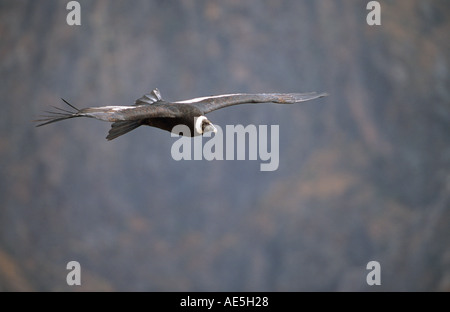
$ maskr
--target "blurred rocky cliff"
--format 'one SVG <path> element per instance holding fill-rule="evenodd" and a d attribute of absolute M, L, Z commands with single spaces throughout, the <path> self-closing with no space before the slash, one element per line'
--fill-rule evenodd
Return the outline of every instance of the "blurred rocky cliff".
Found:
<path fill-rule="evenodd" d="M 446 0 L 380 1 L 382 26 L 367 26 L 367 1 L 143 1 L 81 1 L 81 26 L 66 25 L 66 1 L 43 0 L 29 1 L 0 0 L 0 174 L 0 290 L 30 290 L 267 291 L 351 290 L 450 291 L 450 40 L 450 2 Z M 241 92 L 291 92 L 328 91 L 328 98 L 296 105 L 238 106 L 210 113 L 209 119 L 223 127 L 228 124 L 280 125 L 280 163 L 277 172 L 259 172 L 259 161 L 174 161 L 169 152 L 175 139 L 161 130 L 142 127 L 112 142 L 104 140 L 110 125 L 94 120 L 75 119 L 36 129 L 31 121 L 52 105 L 62 107 L 61 96 L 80 107 L 111 105 L 131 105 L 134 100 L 157 86 L 167 100 L 180 100 L 207 95 Z M 73 259 L 81 263 L 82 287 L 66 286 L 66 264 Z M 368 286 L 366 264 L 373 259 L 381 263 L 382 286 Z"/>

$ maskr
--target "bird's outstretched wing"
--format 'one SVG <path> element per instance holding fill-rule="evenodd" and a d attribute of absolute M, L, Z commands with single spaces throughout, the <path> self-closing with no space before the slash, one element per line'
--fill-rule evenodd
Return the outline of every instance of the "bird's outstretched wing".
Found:
<path fill-rule="evenodd" d="M 144 119 L 162 117 L 171 118 L 178 117 L 180 113 L 175 107 L 159 104 L 154 104 L 152 105 L 122 106 L 115 106 L 95 107 L 82 109 L 78 112 L 81 116 L 90 117 L 100 120 L 112 122 L 121 121 L 144 120 Z"/>
<path fill-rule="evenodd" d="M 320 93 L 313 92 L 309 93 L 272 93 L 250 94 L 232 94 L 213 96 L 197 98 L 189 100 L 174 102 L 177 103 L 181 103 L 190 104 L 197 107 L 205 114 L 218 109 L 234 105 L 250 103 L 270 103 L 289 104 L 307 101 L 327 96 L 327 93 Z"/>
<path fill-rule="evenodd" d="M 56 107 L 53 107 L 58 111 L 47 111 L 48 115 L 42 116 L 42 118 L 34 121 L 39 122 L 37 127 L 63 120 L 79 117 L 88 117 L 110 122 L 144 120 L 144 119 L 160 117 L 173 118 L 177 117 L 181 114 L 175 107 L 169 106 L 163 104 L 155 103 L 152 106 L 147 104 L 131 106 L 114 106 L 94 107 L 79 109 L 69 103 L 63 99 L 63 101 L 73 110 L 68 110 Z"/>

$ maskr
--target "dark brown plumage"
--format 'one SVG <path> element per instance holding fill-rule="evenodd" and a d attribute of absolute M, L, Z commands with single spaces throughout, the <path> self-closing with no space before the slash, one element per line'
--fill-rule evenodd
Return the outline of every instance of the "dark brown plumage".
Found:
<path fill-rule="evenodd" d="M 229 106 L 248 103 L 271 103 L 288 104 L 302 102 L 319 98 L 328 95 L 324 93 L 319 94 L 315 92 L 309 93 L 274 93 L 252 94 L 232 94 L 197 98 L 185 101 L 169 102 L 162 100 L 160 93 L 157 88 L 150 93 L 145 95 L 137 100 L 133 106 L 114 106 L 94 107 L 79 109 L 69 103 L 63 99 L 63 101 L 73 109 L 72 111 L 56 107 L 53 107 L 58 111 L 48 112 L 50 114 L 38 120 L 38 127 L 62 120 L 80 117 L 88 117 L 113 123 L 107 137 L 108 141 L 116 138 L 142 125 L 146 125 L 170 131 L 177 125 L 185 125 L 189 128 L 191 136 L 201 135 L 203 133 L 216 130 L 213 125 L 204 115 L 212 111 Z"/>

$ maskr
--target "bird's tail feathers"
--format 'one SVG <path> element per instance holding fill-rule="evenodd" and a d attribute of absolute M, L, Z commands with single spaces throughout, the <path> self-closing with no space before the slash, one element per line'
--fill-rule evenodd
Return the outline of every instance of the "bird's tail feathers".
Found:
<path fill-rule="evenodd" d="M 55 106 L 51 106 L 57 111 L 47 111 L 45 112 L 49 115 L 43 115 L 41 119 L 35 120 L 33 121 L 38 122 L 40 123 L 35 126 L 38 127 L 59 121 L 60 121 L 77 117 L 81 117 L 80 110 L 74 106 L 64 99 L 62 99 L 73 111 L 66 109 L 60 108 Z"/>
<path fill-rule="evenodd" d="M 141 121 L 139 120 L 135 120 L 133 121 L 119 121 L 115 122 L 111 125 L 111 129 L 110 129 L 106 138 L 108 140 L 112 140 L 133 130 L 141 126 Z"/>

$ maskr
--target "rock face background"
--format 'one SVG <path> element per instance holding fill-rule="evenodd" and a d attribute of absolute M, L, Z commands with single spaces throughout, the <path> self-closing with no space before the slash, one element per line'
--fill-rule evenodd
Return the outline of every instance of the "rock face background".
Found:
<path fill-rule="evenodd" d="M 407 291 L 450 291 L 450 41 L 450 2 L 446 0 L 381 1 L 381 26 L 366 25 L 366 1 L 180 1 L 81 1 L 81 26 L 66 25 L 66 1 L 1 1 L 0 6 L 0 290 L 69 291 L 73 290 L 224 291 L 361 291 L 384 290 Z M 280 125 L 280 163 L 277 172 L 259 172 L 260 161 L 174 161 L 169 154 L 174 140 L 168 132 L 143 127 L 109 143 L 105 140 L 109 124 L 87 119 L 72 120 L 36 129 L 31 121 L 51 105 L 62 106 L 61 96 L 79 106 L 127 105 L 156 86 L 167 100 L 181 100 L 205 95 L 240 92 L 290 92 L 327 91 L 329 98 L 292 106 L 267 105 L 234 107 L 209 114 L 210 120 L 223 127 L 228 124 Z M 66 285 L 66 264 L 73 259 L 81 263 L 82 287 L 71 287 Z M 373 259 L 381 263 L 382 286 L 368 286 L 366 264 Z"/>

